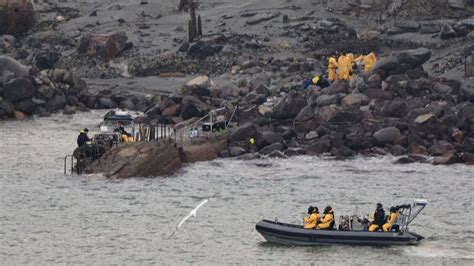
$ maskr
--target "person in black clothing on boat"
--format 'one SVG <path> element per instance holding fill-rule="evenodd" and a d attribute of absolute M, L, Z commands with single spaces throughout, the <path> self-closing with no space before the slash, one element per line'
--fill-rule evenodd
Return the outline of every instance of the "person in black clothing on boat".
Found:
<path fill-rule="evenodd" d="M 374 214 L 374 219 L 370 226 L 369 227 L 369 231 L 372 232 L 376 231 L 381 230 L 385 222 L 385 212 L 381 203 L 377 203 L 376 208 L 376 210 Z"/>
<path fill-rule="evenodd" d="M 121 140 L 124 142 L 128 142 L 132 141 L 131 134 L 129 133 L 125 130 L 123 122 L 118 122 L 118 128 L 117 128 L 113 131 L 118 132 L 119 132 L 121 136 Z"/>
<path fill-rule="evenodd" d="M 88 128 L 83 128 L 85 129 L 81 130 L 79 135 L 77 139 L 78 148 L 84 146 L 88 141 L 92 141 L 91 140 L 87 135 L 89 131 Z"/>

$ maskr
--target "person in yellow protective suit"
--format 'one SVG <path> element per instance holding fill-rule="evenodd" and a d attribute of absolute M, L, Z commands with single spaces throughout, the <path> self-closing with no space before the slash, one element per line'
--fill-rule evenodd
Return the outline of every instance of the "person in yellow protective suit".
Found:
<path fill-rule="evenodd" d="M 310 206 L 308 209 L 308 212 L 309 216 L 304 218 L 303 220 L 304 222 L 304 228 L 307 229 L 315 229 L 317 225 L 317 223 L 320 217 L 320 215 L 317 207 Z"/>
<path fill-rule="evenodd" d="M 124 142 L 133 142 L 133 138 L 132 138 L 131 134 L 130 134 L 125 130 L 123 122 L 118 122 L 118 128 L 117 128 L 113 131 L 118 132 L 119 132 L 121 136 L 121 141 Z"/>
<path fill-rule="evenodd" d="M 336 58 L 337 57 L 331 56 L 328 60 L 328 80 L 333 81 L 337 79 L 337 72 L 338 64 Z"/>
<path fill-rule="evenodd" d="M 383 231 L 390 231 L 392 227 L 397 219 L 398 215 L 398 209 L 395 207 L 391 207 L 390 210 L 390 215 L 388 220 L 383 226 Z"/>
<path fill-rule="evenodd" d="M 350 80 L 350 74 L 352 67 L 352 63 L 350 59 L 347 55 L 341 55 L 338 59 L 337 63 L 338 65 L 338 79 L 346 80 Z"/>
<path fill-rule="evenodd" d="M 354 60 L 356 62 L 364 61 L 364 71 L 366 72 L 370 72 L 373 68 L 377 60 L 377 59 L 374 53 L 372 52 L 365 56 L 363 54 Z"/>
<path fill-rule="evenodd" d="M 324 214 L 323 218 L 319 220 L 319 222 L 317 226 L 317 229 L 325 229 L 330 230 L 334 228 L 334 212 L 330 206 L 327 206 L 324 211 L 323 214 Z"/>

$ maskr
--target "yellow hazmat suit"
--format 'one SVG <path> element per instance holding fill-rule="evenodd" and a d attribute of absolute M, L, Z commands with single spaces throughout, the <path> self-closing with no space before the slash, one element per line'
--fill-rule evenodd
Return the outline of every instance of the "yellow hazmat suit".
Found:
<path fill-rule="evenodd" d="M 344 55 L 343 55 L 338 58 L 338 62 L 337 63 L 339 67 L 338 70 L 339 70 L 338 77 L 340 79 L 345 80 L 349 80 L 350 78 L 350 74 L 352 67 L 352 63 L 349 57 Z"/>
<path fill-rule="evenodd" d="M 338 64 L 335 57 L 333 56 L 331 56 L 328 61 L 328 79 L 332 81 L 336 80 L 337 78 L 337 72 Z"/>
<path fill-rule="evenodd" d="M 389 219 L 383 226 L 383 231 L 389 231 L 397 219 L 397 212 L 392 212 L 390 215 Z"/>
<path fill-rule="evenodd" d="M 307 229 L 315 229 L 317 225 L 317 221 L 319 220 L 320 216 L 320 214 L 316 212 L 312 212 L 309 217 L 304 218 L 304 228 Z"/>
<path fill-rule="evenodd" d="M 333 210 L 330 210 L 327 214 L 326 213 L 322 219 L 321 219 L 319 224 L 317 225 L 317 229 L 328 229 L 331 225 L 331 224 L 334 220 L 334 214 Z"/>
<path fill-rule="evenodd" d="M 354 60 L 356 62 L 364 61 L 364 71 L 366 72 L 370 72 L 374 66 L 377 60 L 377 59 L 374 53 L 372 52 L 365 56 L 363 54 Z"/>

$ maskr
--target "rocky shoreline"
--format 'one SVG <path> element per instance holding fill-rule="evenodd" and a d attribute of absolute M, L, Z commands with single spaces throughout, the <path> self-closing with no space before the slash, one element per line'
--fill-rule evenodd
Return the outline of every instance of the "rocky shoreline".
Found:
<path fill-rule="evenodd" d="M 219 151 L 219 156 L 253 158 L 261 155 L 284 158 L 288 156 L 307 154 L 313 155 L 330 154 L 340 159 L 349 158 L 358 154 L 391 154 L 402 157 L 398 163 L 427 162 L 438 164 L 465 163 L 474 165 L 474 80 L 464 76 L 464 60 L 473 50 L 474 28 L 473 5 L 464 1 L 432 2 L 430 7 L 418 7 L 415 1 L 405 1 L 398 6 L 384 6 L 382 12 L 373 4 L 360 9 L 338 3 L 344 1 L 321 1 L 313 6 L 303 1 L 249 2 L 246 8 L 231 8 L 233 3 L 225 1 L 216 6 L 204 2 L 197 10 L 202 13 L 207 34 L 197 42 L 188 42 L 186 36 L 187 14 L 175 10 L 174 1 L 145 1 L 147 5 L 105 2 L 95 7 L 91 4 L 47 3 L 35 6 L 38 20 L 27 32 L 0 24 L 0 119 L 24 118 L 30 115 L 47 116 L 54 112 L 73 114 L 78 111 L 119 108 L 145 112 L 145 120 L 176 124 L 205 115 L 212 109 L 226 106 L 231 111 L 238 107 L 241 126 L 233 131 L 228 140 L 228 147 Z M 327 56 L 337 51 L 357 53 L 376 51 L 382 55 L 371 73 L 358 72 L 350 82 L 338 81 L 323 89 L 314 86 L 301 91 L 301 82 L 310 74 L 325 73 Z M 429 17 L 429 13 L 416 13 L 418 8 L 438 9 L 442 7 L 449 11 L 442 17 Z M 143 78 L 152 78 L 151 85 L 143 83 Z M 250 137 L 255 139 L 255 145 L 248 144 Z M 0 11 L 7 7 L 0 1 Z"/>

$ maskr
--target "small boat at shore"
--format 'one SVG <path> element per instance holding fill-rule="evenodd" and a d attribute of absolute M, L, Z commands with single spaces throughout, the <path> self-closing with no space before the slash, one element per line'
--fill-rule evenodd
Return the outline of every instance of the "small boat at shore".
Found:
<path fill-rule="evenodd" d="M 427 200 L 415 200 L 413 205 L 405 205 L 399 211 L 399 217 L 397 223 L 399 227 L 399 231 L 379 232 L 372 232 L 360 230 L 320 230 L 304 229 L 302 225 L 289 224 L 276 221 L 263 220 L 257 223 L 256 230 L 264 237 L 267 242 L 288 245 L 308 246 L 334 244 L 363 245 L 379 246 L 398 245 L 413 245 L 419 243 L 424 237 L 408 230 L 408 226 L 424 208 L 427 204 Z"/>

